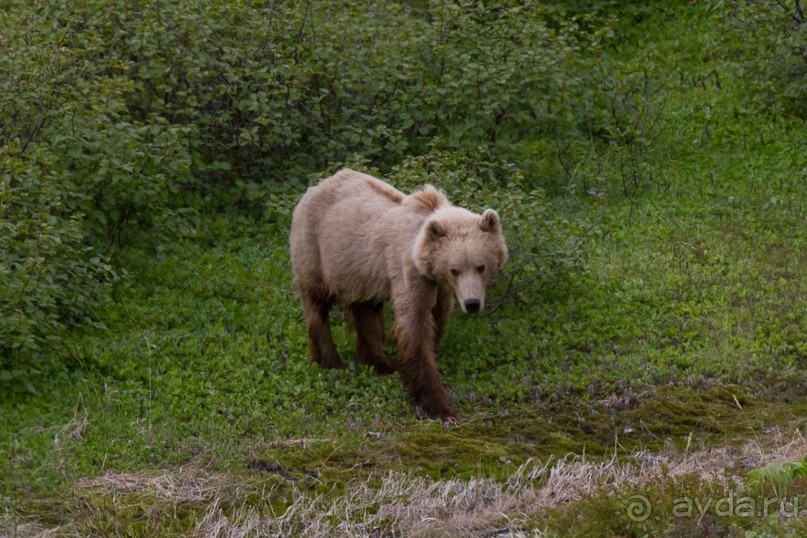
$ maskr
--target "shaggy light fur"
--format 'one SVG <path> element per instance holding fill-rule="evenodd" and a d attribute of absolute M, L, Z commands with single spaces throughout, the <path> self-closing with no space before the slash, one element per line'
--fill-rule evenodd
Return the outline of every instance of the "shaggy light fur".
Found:
<path fill-rule="evenodd" d="M 411 402 L 426 416 L 451 420 L 455 418 L 436 367 L 434 350 L 442 335 L 456 296 L 462 311 L 477 312 L 483 309 L 487 284 L 508 258 L 498 214 L 489 208 L 481 216 L 451 205 L 445 196 L 429 185 L 408 196 L 372 176 L 345 169 L 308 190 L 294 211 L 290 239 L 295 284 L 300 296 L 309 333 L 310 359 L 325 368 L 339 368 L 342 363 L 331 336 L 328 315 L 334 301 L 348 305 L 357 334 L 357 360 L 371 365 L 381 374 L 399 371 Z M 398 366 L 383 354 L 383 302 L 393 301 L 395 320 L 394 333 L 398 349 Z"/>

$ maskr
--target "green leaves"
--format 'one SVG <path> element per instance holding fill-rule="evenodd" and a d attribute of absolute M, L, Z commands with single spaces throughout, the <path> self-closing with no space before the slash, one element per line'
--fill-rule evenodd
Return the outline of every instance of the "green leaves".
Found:
<path fill-rule="evenodd" d="M 57 343 L 64 325 L 88 319 L 91 308 L 109 293 L 114 273 L 103 256 L 91 254 L 86 245 L 88 237 L 83 227 L 84 216 L 70 209 L 82 200 L 73 194 L 77 187 L 56 174 L 55 158 L 42 146 L 29 146 L 25 158 L 16 158 L 5 153 L 0 153 L 0 166 L 8 179 L 0 184 L 0 230 L 0 312 L 0 372 L 5 372 L 4 380 L 11 376 L 11 390 L 24 388 L 29 376 L 48 369 L 41 353 Z"/>
<path fill-rule="evenodd" d="M 721 0 L 712 8 L 723 15 L 723 39 L 721 45 L 744 72 L 745 79 L 752 89 L 748 94 L 750 105 L 807 119 L 807 19 L 801 2 L 793 0 L 770 2 L 754 2 L 747 0 Z"/>
<path fill-rule="evenodd" d="M 787 496 L 790 484 L 799 477 L 807 477 L 807 459 L 805 460 L 783 463 L 779 463 L 775 462 L 769 463 L 766 467 L 750 471 L 747 476 L 748 485 L 760 487 L 770 487 L 779 496 L 783 497 Z"/>
<path fill-rule="evenodd" d="M 129 113 L 127 98 L 135 83 L 120 76 L 104 54 L 108 45 L 92 28 L 98 20 L 86 2 L 51 10 L 11 9 L 4 14 L 3 39 L 10 52 L 0 56 L 0 231 L 0 371 L 18 380 L 45 373 L 55 362 L 45 359 L 59 343 L 64 329 L 92 318 L 93 307 L 108 297 L 115 274 L 109 262 L 110 246 L 122 245 L 136 233 L 147 232 L 173 212 L 168 200 L 190 171 L 190 158 L 183 139 L 188 130 L 151 113 L 141 122 Z M 11 381 L 8 385 L 14 390 L 25 385 Z"/>
<path fill-rule="evenodd" d="M 83 115 L 87 125 L 103 141 L 111 125 L 159 127 L 150 137 L 182 127 L 183 143 L 192 158 L 191 176 L 181 179 L 202 191 L 215 191 L 224 205 L 241 196 L 233 180 L 284 183 L 290 175 L 317 173 L 358 153 L 388 167 L 413 153 L 422 154 L 436 138 L 445 147 L 461 151 L 485 143 L 504 149 L 544 128 L 550 101 L 580 80 L 570 56 L 576 48 L 575 26 L 558 17 L 549 29 L 550 10 L 537 4 L 526 6 L 466 4 L 435 0 L 418 9 L 395 3 L 282 2 L 275 5 L 192 2 L 114 6 L 94 0 L 49 6 L 55 17 L 15 13 L 20 26 L 45 25 L 31 49 L 33 66 L 43 65 L 42 77 L 58 59 L 61 79 L 82 98 L 70 103 L 71 92 L 64 96 L 71 109 L 60 129 L 75 138 L 73 114 Z M 58 35 L 61 57 L 49 56 L 46 35 Z M 71 159 L 82 155 L 72 147 Z"/>

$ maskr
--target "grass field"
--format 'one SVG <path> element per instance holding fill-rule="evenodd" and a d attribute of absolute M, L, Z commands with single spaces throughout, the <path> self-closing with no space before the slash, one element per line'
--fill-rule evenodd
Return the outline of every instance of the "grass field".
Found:
<path fill-rule="evenodd" d="M 353 334 L 337 311 L 334 337 L 348 367 L 328 372 L 308 363 L 306 330 L 291 281 L 287 240 L 292 199 L 279 201 L 260 219 L 198 211 L 181 238 L 158 244 L 134 244 L 119 254 L 126 273 L 115 283 L 114 300 L 94 313 L 99 324 L 66 334 L 58 365 L 31 378 L 27 386 L 0 396 L 0 536 L 551 536 L 802 536 L 807 530 L 807 440 L 807 305 L 807 127 L 802 120 L 741 109 L 744 86 L 732 62 L 714 53 L 715 30 L 708 9 L 687 5 L 631 26 L 625 43 L 612 53 L 630 69 L 648 71 L 659 84 L 658 134 L 641 163 L 641 180 L 625 175 L 619 156 L 604 150 L 569 151 L 574 164 L 567 171 L 552 142 L 539 140 L 522 152 L 534 162 L 535 183 L 545 184 L 547 214 L 570 225 L 555 240 L 575 240 L 573 269 L 548 277 L 538 293 L 522 296 L 509 291 L 506 273 L 492 291 L 495 311 L 476 317 L 454 316 L 438 355 L 438 364 L 460 419 L 456 427 L 416 419 L 396 376 L 379 377 L 353 361 Z M 494 188 L 471 210 L 498 206 Z M 458 186 L 429 179 L 450 193 Z M 518 249 L 508 263 L 519 265 Z"/>

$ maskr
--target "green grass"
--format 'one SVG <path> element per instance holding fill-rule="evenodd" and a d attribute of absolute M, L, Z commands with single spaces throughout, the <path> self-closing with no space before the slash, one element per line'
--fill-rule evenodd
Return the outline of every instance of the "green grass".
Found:
<path fill-rule="evenodd" d="M 121 254 L 128 274 L 116 284 L 114 302 L 94 314 L 104 328 L 86 328 L 68 335 L 59 366 L 31 381 L 31 391 L 0 396 L 0 533 L 33 521 L 41 528 L 62 527 L 63 534 L 188 535 L 205 515 L 211 500 L 171 502 L 148 490 L 115 495 L 85 483 L 110 471 L 148 476 L 190 469 L 209 474 L 221 491 L 242 486 L 221 509 L 237 521 L 236 508 L 247 506 L 263 515 L 284 513 L 303 490 L 330 500 L 345 495 L 356 480 L 378 485 L 385 472 L 399 472 L 431 480 L 487 478 L 503 483 L 523 463 L 578 454 L 600 461 L 641 451 L 694 450 L 740 443 L 778 426 L 804 431 L 807 408 L 807 321 L 805 268 L 807 264 L 807 126 L 795 120 L 756 116 L 742 108 L 742 83 L 732 78 L 737 66 L 715 54 L 714 32 L 705 13 L 676 8 L 673 21 L 647 20 L 615 55 L 634 66 L 647 66 L 665 85 L 664 126 L 652 154 L 653 174 L 633 196 L 625 197 L 608 148 L 600 148 L 553 198 L 552 214 L 571 219 L 582 218 L 594 230 L 587 241 L 585 270 L 551 283 L 526 302 L 511 299 L 489 317 L 454 316 L 439 352 L 439 366 L 461 419 L 456 429 L 417 420 L 396 377 L 378 377 L 352 360 L 353 337 L 340 313 L 335 313 L 335 340 L 349 367 L 325 372 L 306 361 L 306 331 L 293 289 L 287 249 L 288 222 L 200 216 L 194 233 L 165 244 L 133 246 Z M 529 525 L 561 535 L 643 535 L 663 527 L 638 528 L 621 519 L 604 523 L 622 505 L 608 494 L 594 494 L 567 508 L 530 518 Z M 804 522 L 720 520 L 714 531 L 797 533 Z M 669 479 L 648 490 L 644 485 L 624 493 L 654 491 L 668 508 L 678 483 Z M 683 534 L 710 535 L 687 519 L 672 526 Z M 690 83 L 717 72 L 722 85 Z M 585 193 L 591 184 L 603 189 L 596 197 Z M 610 172 L 603 178 L 595 172 L 597 162 Z M 692 482 L 696 492 L 710 487 L 707 482 Z M 643 38 L 641 29 L 652 28 L 653 40 Z"/>

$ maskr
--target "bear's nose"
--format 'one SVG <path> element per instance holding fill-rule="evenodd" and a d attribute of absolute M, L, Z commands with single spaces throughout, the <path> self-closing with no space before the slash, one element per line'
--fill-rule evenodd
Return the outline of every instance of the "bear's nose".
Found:
<path fill-rule="evenodd" d="M 465 310 L 469 313 L 475 313 L 479 312 L 481 304 L 479 299 L 467 299 L 464 303 Z"/>

